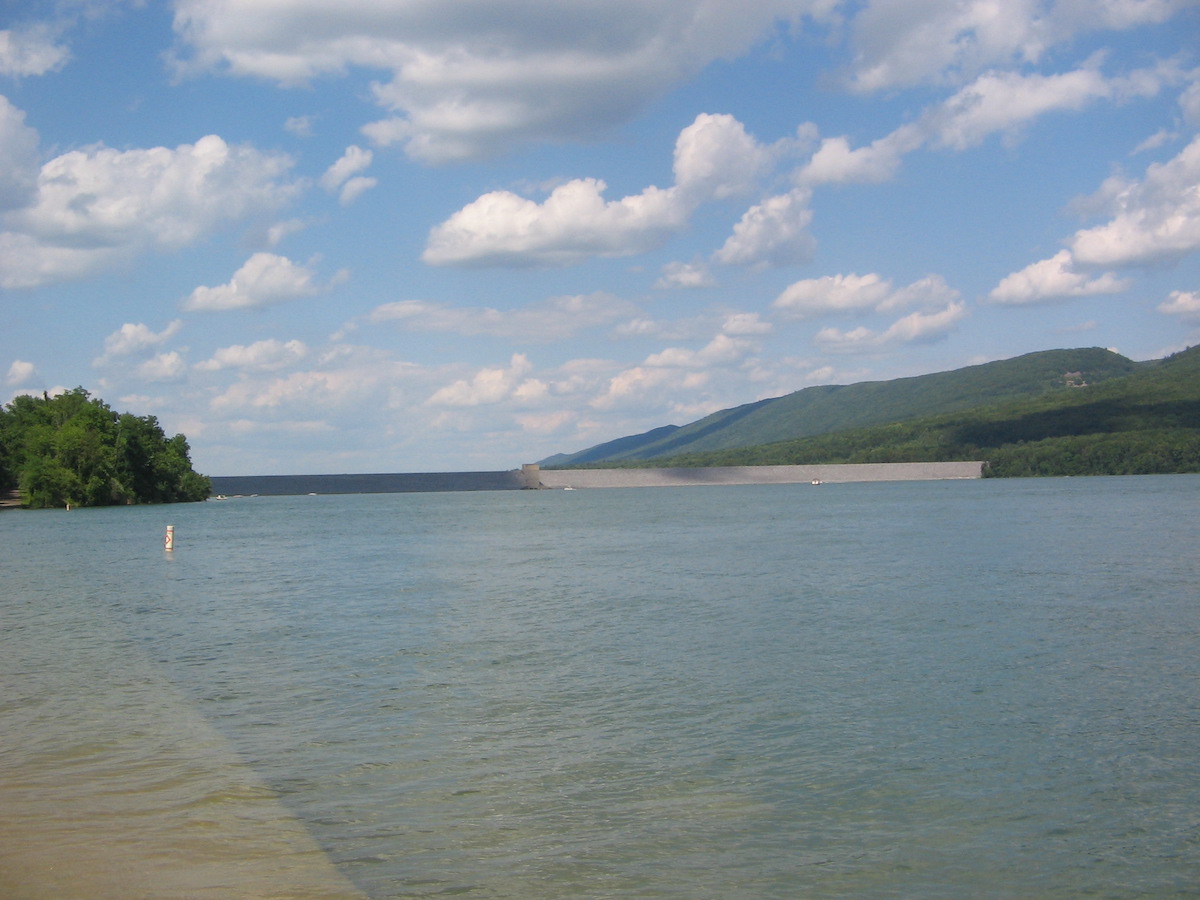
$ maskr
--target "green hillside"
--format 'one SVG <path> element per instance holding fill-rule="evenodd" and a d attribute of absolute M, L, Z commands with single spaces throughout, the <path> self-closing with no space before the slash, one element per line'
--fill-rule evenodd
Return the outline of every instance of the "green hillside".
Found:
<path fill-rule="evenodd" d="M 665 459 L 678 456 L 744 448 L 951 413 L 986 405 L 1050 395 L 1073 395 L 1084 384 L 1091 386 L 1135 372 L 1142 366 L 1106 349 L 1047 350 L 952 371 L 886 381 L 812 387 L 790 394 L 721 411 L 682 427 L 667 426 L 593 447 L 573 454 L 560 454 L 542 461 L 543 466 L 571 467 L 579 465 Z"/>
<path fill-rule="evenodd" d="M 1143 474 L 1200 471 L 1200 346 L 1161 360 L 1131 366 L 1130 374 L 1063 390 L 1046 390 L 1024 399 L 980 404 L 968 409 L 863 428 L 851 428 L 816 436 L 719 451 L 690 453 L 639 465 L 700 466 L 986 460 L 985 476 L 1010 476 L 1112 474 Z"/>

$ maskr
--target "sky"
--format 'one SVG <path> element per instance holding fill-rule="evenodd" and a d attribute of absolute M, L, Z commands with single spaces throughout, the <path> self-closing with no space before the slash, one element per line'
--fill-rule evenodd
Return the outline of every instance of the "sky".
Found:
<path fill-rule="evenodd" d="M 2 1 L 0 25 L 0 400 L 82 386 L 119 411 L 156 416 L 168 434 L 185 433 L 197 471 L 212 475 L 501 470 L 808 386 L 901 378 L 1061 347 L 1109 347 L 1135 360 L 1156 359 L 1200 342 L 1200 0 L 344 0 Z"/>

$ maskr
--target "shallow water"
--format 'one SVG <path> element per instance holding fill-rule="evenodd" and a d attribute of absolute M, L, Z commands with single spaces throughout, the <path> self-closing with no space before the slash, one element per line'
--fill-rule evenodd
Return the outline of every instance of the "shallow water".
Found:
<path fill-rule="evenodd" d="M 1195 532 L 1200 476 L 257 498 L 194 505 L 0 514 L 0 881 L 2 897 L 421 897 L 453 892 L 485 898 L 1188 897 L 1200 887 L 1200 575 Z M 162 552 L 165 524 L 175 525 L 176 551 Z"/>

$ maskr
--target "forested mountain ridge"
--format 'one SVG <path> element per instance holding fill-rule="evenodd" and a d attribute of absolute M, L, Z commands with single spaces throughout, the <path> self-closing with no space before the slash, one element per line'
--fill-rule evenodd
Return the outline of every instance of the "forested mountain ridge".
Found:
<path fill-rule="evenodd" d="M 53 397 L 20 395 L 0 410 L 0 492 L 19 490 L 22 505 L 31 508 L 198 501 L 208 498 L 211 481 L 193 470 L 187 440 L 181 433 L 168 439 L 155 417 L 118 413 L 80 387 Z"/>
<path fill-rule="evenodd" d="M 1141 365 L 1107 349 L 1083 349 L 1043 351 L 950 371 L 884 381 L 810 387 L 780 397 L 762 400 L 717 412 L 683 427 L 667 426 L 592 447 L 576 453 L 560 454 L 541 461 L 546 467 L 658 459 L 685 454 L 741 448 L 826 434 L 853 428 L 881 425 L 923 416 L 943 414 L 988 404 L 1066 391 L 1130 374 Z"/>

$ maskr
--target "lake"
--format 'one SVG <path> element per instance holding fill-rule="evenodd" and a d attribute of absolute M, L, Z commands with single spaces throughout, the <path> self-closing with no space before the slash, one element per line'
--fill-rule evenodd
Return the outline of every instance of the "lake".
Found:
<path fill-rule="evenodd" d="M 1195 898 L 1200 887 L 1200 475 L 1108 478 L 269 497 L 188 505 L 0 513 L 0 895 L 7 900 L 178 898 L 682 898 Z M 174 525 L 175 551 L 162 550 L 166 525 Z"/>

